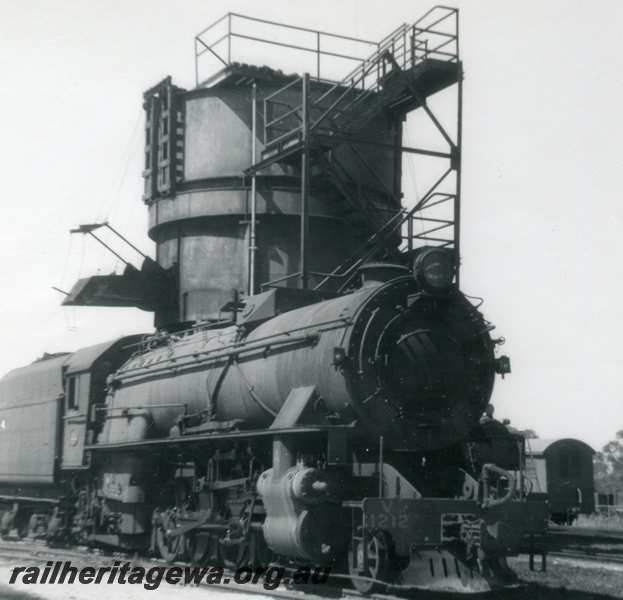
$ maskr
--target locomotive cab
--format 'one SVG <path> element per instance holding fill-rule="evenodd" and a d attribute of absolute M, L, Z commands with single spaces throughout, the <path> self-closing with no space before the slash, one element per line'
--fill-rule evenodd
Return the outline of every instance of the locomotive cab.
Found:
<path fill-rule="evenodd" d="M 107 379 L 138 347 L 141 336 L 133 335 L 78 350 L 70 356 L 63 367 L 64 390 L 62 424 L 63 440 L 61 469 L 85 469 L 88 465 L 84 448 L 95 442 L 105 420 L 106 414 L 105 402 L 107 386 Z"/>
<path fill-rule="evenodd" d="M 99 411 L 104 404 L 107 377 L 125 361 L 135 349 L 140 336 L 127 336 L 116 340 L 81 349 L 74 353 L 61 353 L 44 356 L 30 365 L 14 370 L 0 380 L 0 501 L 0 530 L 4 535 L 14 528 L 20 534 L 46 535 L 51 522 L 58 519 L 51 517 L 50 507 L 60 508 L 65 486 L 70 480 L 79 487 L 81 483 L 80 474 L 87 471 L 89 466 L 84 447 L 93 441 L 102 423 L 102 415 Z"/>

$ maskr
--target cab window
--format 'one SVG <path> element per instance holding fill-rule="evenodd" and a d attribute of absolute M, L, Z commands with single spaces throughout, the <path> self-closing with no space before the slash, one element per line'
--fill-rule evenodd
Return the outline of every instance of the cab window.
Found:
<path fill-rule="evenodd" d="M 68 378 L 67 389 L 67 410 L 77 410 L 79 403 L 79 380 L 78 376 L 72 376 Z"/>

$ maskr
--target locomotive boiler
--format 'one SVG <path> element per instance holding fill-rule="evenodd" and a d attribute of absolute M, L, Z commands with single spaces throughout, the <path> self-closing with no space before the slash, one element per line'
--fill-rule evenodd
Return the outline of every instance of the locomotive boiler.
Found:
<path fill-rule="evenodd" d="M 142 418 L 144 427 L 129 429 L 123 419 L 108 420 L 100 439 L 106 443 L 138 441 L 150 434 L 169 435 L 179 418 L 181 406 L 171 405 L 171 398 L 184 399 L 184 410 L 219 422 L 234 422 L 244 428 L 269 426 L 282 409 L 292 391 L 304 387 L 314 388 L 315 402 L 334 423 L 358 422 L 367 436 L 386 436 L 388 447 L 398 450 L 433 450 L 463 439 L 481 415 L 490 397 L 496 364 L 486 323 L 464 296 L 453 289 L 434 294 L 424 292 L 406 267 L 385 264 L 363 269 L 388 278 L 387 282 L 370 280 L 354 292 L 298 308 L 270 318 L 265 305 L 274 300 L 275 291 L 251 297 L 237 324 L 215 330 L 196 330 L 136 355 L 111 377 L 110 412 L 131 411 L 135 405 L 150 408 Z M 437 261 L 438 250 L 429 252 L 429 262 Z"/>
<path fill-rule="evenodd" d="M 190 91 L 165 79 L 145 93 L 145 194 L 157 259 L 145 256 L 140 269 L 128 263 L 122 274 L 98 275 L 77 281 L 64 305 L 134 306 L 154 312 L 156 331 L 41 359 L 0 379 L 0 531 L 157 554 L 169 561 L 217 562 L 229 565 L 328 565 L 365 593 L 384 586 L 474 590 L 511 578 L 505 560 L 543 532 L 546 505 L 527 499 L 523 483 L 524 440 L 500 432 L 479 420 L 492 395 L 495 375 L 510 372 L 509 358 L 497 355 L 491 325 L 460 288 L 461 63 L 458 53 L 458 10 L 437 6 L 413 24 L 400 27 L 378 43 L 317 31 L 314 47 L 286 43 L 284 49 L 309 52 L 316 58 L 315 73 L 285 75 L 281 70 L 241 62 L 231 53 L 237 39 L 278 46 L 274 39 L 236 29 L 240 20 L 289 33 L 310 30 L 229 14 L 196 37 L 197 83 Z M 442 173 L 413 207 L 403 204 L 403 155 L 422 154 L 445 163 Z M 422 110 L 449 146 L 446 152 L 402 145 L 406 115 Z M 442 90 L 457 90 L 457 128 L 452 136 L 428 105 Z M 130 243 L 108 223 L 92 223 L 74 230 L 95 237 L 103 226 Z M 323 71 L 341 60 L 357 66 L 338 78 Z M 200 78 L 201 59 L 218 58 L 221 67 Z M 359 48 L 357 56 L 326 49 L 340 41 Z M 491 448 L 506 448 L 500 465 Z"/>

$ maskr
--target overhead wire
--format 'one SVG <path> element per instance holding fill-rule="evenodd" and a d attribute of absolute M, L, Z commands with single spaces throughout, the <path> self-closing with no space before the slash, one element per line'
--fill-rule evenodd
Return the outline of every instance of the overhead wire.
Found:
<path fill-rule="evenodd" d="M 94 222 L 108 221 L 111 214 L 117 207 L 132 159 L 137 152 L 136 140 L 142 117 L 142 109 L 138 109 L 134 124 L 121 156 L 119 168 L 120 173 L 114 193 L 102 197 L 96 210 Z M 70 234 L 61 275 L 61 290 L 72 286 L 74 281 L 68 282 L 70 263 L 78 257 L 78 280 L 83 276 L 85 264 L 87 247 L 86 236 L 83 235 L 78 251 L 79 256 L 75 257 L 76 247 L 73 241 L 74 236 Z M 78 330 L 77 312 L 75 307 L 65 307 L 63 313 L 66 327 L 68 331 L 74 332 Z M 114 271 L 117 272 L 119 265 L 117 260 L 114 265 Z M 96 251 L 99 255 L 103 254 L 102 249 Z"/>
<path fill-rule="evenodd" d="M 63 290 L 67 289 L 68 279 L 68 270 L 73 247 L 73 236 L 70 234 L 67 244 L 67 248 L 63 267 L 60 280 L 60 286 Z M 66 330 L 71 332 L 73 329 L 71 319 L 73 315 L 73 312 L 66 309 L 61 311 L 62 312 Z"/>
<path fill-rule="evenodd" d="M 120 174 L 115 191 L 111 194 L 107 206 L 104 205 L 105 197 L 101 203 L 97 215 L 99 221 L 108 220 L 110 216 L 117 206 L 121 195 L 122 188 L 126 179 L 133 154 L 137 133 L 139 129 L 139 125 L 143 117 L 143 110 L 139 109 L 131 132 L 126 143 L 124 150 L 121 155 L 120 168 Z"/>

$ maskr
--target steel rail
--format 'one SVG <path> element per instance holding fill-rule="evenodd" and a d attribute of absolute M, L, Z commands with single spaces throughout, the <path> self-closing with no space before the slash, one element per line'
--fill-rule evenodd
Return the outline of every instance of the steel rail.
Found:
<path fill-rule="evenodd" d="M 231 18 L 232 13 L 228 12 L 221 17 L 216 21 L 214 22 L 198 33 L 196 34 L 195 39 L 199 37 L 212 29 L 223 21 L 228 18 Z"/>
<path fill-rule="evenodd" d="M 454 221 L 447 221 L 440 225 L 421 232 L 417 234 L 418 237 L 422 237 L 426 236 L 431 233 L 447 228 L 454 225 Z"/>
<path fill-rule="evenodd" d="M 301 124 L 291 129 L 285 131 L 287 132 L 279 136 L 267 141 L 266 147 L 276 145 L 280 142 L 284 140 L 292 139 L 299 135 L 302 129 Z M 264 153 L 267 151 L 265 149 Z"/>
<path fill-rule="evenodd" d="M 276 26 L 288 29 L 303 31 L 316 34 L 324 35 L 330 37 L 363 43 L 376 46 L 377 42 L 354 37 L 337 34 L 321 30 L 316 30 L 312 29 L 269 20 L 256 17 L 252 17 L 238 13 L 230 12 L 229 15 L 237 18 Z M 220 20 L 224 18 L 223 16 Z"/>
<path fill-rule="evenodd" d="M 404 24 L 396 29 L 391 35 L 391 38 L 387 38 L 379 42 L 377 49 L 371 56 L 363 60 L 361 65 L 356 67 L 341 80 L 340 84 L 337 84 L 333 89 L 329 90 L 323 95 L 320 96 L 313 104 L 317 104 L 336 88 L 344 86 L 357 75 L 359 70 L 363 69 L 366 63 L 371 63 L 371 68 L 376 67 L 378 61 L 388 49 L 387 47 L 394 38 L 408 29 L 408 25 Z M 351 82 L 350 90 L 355 85 Z M 364 75 L 368 73 L 368 70 Z"/>
<path fill-rule="evenodd" d="M 310 48 L 271 40 L 264 38 L 260 38 L 253 36 L 231 32 L 230 36 L 273 45 L 309 52 L 316 54 L 319 52 L 314 48 Z M 362 62 L 366 59 L 358 57 L 327 51 L 320 51 L 320 55 L 330 56 L 343 59 Z"/>
<path fill-rule="evenodd" d="M 417 239 L 428 241 L 437 242 L 447 244 L 452 244 L 454 240 L 445 238 L 439 238 L 421 234 L 418 234 L 413 237 Z"/>
<path fill-rule="evenodd" d="M 266 102 L 271 100 L 271 99 L 284 91 L 288 89 L 297 83 L 302 81 L 302 77 L 299 76 L 295 78 L 290 82 L 284 86 L 280 88 L 274 92 L 264 97 L 264 101 Z"/>
<path fill-rule="evenodd" d="M 589 528 L 573 526 L 557 526 L 551 525 L 548 529 L 548 535 L 551 535 L 555 537 L 568 537 L 591 538 L 599 539 L 600 538 L 609 538 L 620 539 L 623 543 L 623 529 L 615 529 L 597 528 L 591 527 Z"/>
<path fill-rule="evenodd" d="M 444 37 L 450 38 L 456 41 L 457 37 L 456 34 L 453 34 L 437 30 L 433 30 L 433 29 L 414 26 L 413 29 L 416 33 L 428 33 L 432 35 L 438 35 Z M 420 42 L 424 42 L 421 39 Z"/>
<path fill-rule="evenodd" d="M 212 49 L 223 41 L 230 35 L 226 33 L 215 41 L 208 45 L 205 41 L 199 38 L 196 38 L 195 41 L 198 42 L 204 46 L 204 48 L 200 53 L 196 53 L 196 57 L 202 56 L 206 52 Z"/>
<path fill-rule="evenodd" d="M 436 222 L 449 224 L 453 224 L 455 222 L 450 220 L 445 219 L 441 219 L 429 217 L 419 216 L 413 216 L 411 217 L 413 220 L 417 220 L 429 222 Z"/>
<path fill-rule="evenodd" d="M 623 564 L 623 554 L 610 554 L 602 552 L 598 553 L 594 553 L 568 550 L 549 551 L 547 556 L 572 560 L 581 560 L 593 562 L 603 563 Z"/>
<path fill-rule="evenodd" d="M 217 58 L 226 66 L 229 66 L 227 62 L 210 47 L 206 45 L 201 39 L 197 40 L 199 43 L 204 45 L 205 49 L 205 50 L 210 52 Z"/>
<path fill-rule="evenodd" d="M 419 18 L 415 22 L 416 25 L 421 22 L 427 17 L 434 12 L 440 10 L 446 10 L 450 12 L 448 12 L 436 21 L 427 26 L 431 27 L 435 25 L 450 17 L 454 14 L 458 14 L 458 9 L 442 5 L 436 5 L 430 9 Z"/>
<path fill-rule="evenodd" d="M 272 120 L 267 122 L 265 125 L 266 128 L 268 128 L 275 124 L 280 122 L 289 117 L 296 114 L 302 109 L 302 105 L 299 105 L 283 113 Z M 300 118 L 299 116 L 299 120 L 301 120 Z"/>
<path fill-rule="evenodd" d="M 261 284 L 261 288 L 266 287 L 273 286 L 278 283 L 292 279 L 298 277 L 301 273 L 297 271 L 297 272 L 286 275 Z"/>

